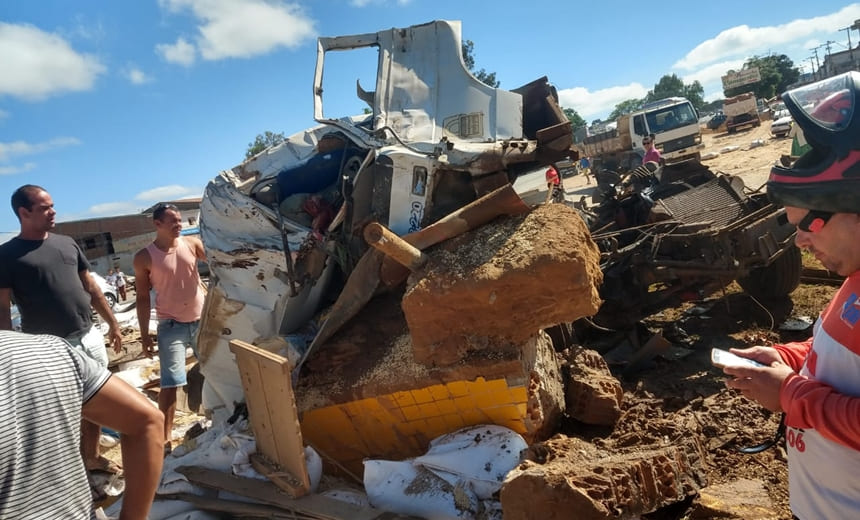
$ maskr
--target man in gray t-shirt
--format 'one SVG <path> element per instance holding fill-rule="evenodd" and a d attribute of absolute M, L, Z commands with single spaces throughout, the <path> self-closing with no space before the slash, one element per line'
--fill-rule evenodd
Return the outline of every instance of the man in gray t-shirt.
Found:
<path fill-rule="evenodd" d="M 126 483 L 122 515 L 124 519 L 145 519 L 151 506 L 162 467 L 163 415 L 137 391 L 59 338 L 47 335 L 38 336 L 8 331 L 0 331 L 0 437 L 0 519 L 48 518 L 87 519 L 92 517 L 93 506 L 86 473 L 78 448 L 79 429 L 82 416 L 121 432 Z"/>
<path fill-rule="evenodd" d="M 21 228 L 18 236 L 0 246 L 0 324 L 0 329 L 11 330 L 11 298 L 14 297 L 21 314 L 23 332 L 61 336 L 88 354 L 105 367 L 109 364 L 103 335 L 92 323 L 91 305 L 110 326 L 109 339 L 116 352 L 121 351 L 121 337 L 118 324 L 101 291 L 89 272 L 89 264 L 78 246 L 71 238 L 50 233 L 54 226 L 55 211 L 52 198 L 43 188 L 33 185 L 23 185 L 11 197 L 12 208 L 19 220 Z M 82 425 L 81 452 L 88 470 L 119 471 L 117 467 L 99 455 L 99 425 L 86 422 Z"/>

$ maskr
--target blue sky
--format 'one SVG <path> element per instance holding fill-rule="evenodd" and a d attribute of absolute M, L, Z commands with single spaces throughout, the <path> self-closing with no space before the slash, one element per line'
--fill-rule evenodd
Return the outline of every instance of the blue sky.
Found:
<path fill-rule="evenodd" d="M 0 197 L 0 242 L 17 233 L 18 223 L 7 203 L 13 190 L 25 183 L 43 185 L 52 195 L 61 221 L 137 212 L 161 200 L 200 196 L 207 182 L 221 171 L 242 162 L 248 143 L 265 130 L 292 134 L 313 125 L 312 87 L 317 37 L 365 33 L 441 19 L 462 20 L 463 38 L 474 40 L 477 67 L 496 72 L 502 88 L 512 89 L 546 74 L 559 90 L 562 106 L 575 108 L 587 120 L 606 116 L 619 101 L 643 96 L 663 74 L 674 73 L 688 82 L 698 79 L 705 87 L 706 99 L 722 98 L 719 77 L 752 55 L 786 54 L 809 72 L 812 50 L 830 41 L 833 53 L 848 48 L 847 27 L 860 17 L 860 4 L 823 0 L 810 1 L 632 2 L 425 0 L 79 0 L 4 1 L 0 10 Z M 331 117 L 360 113 L 363 105 L 355 97 L 355 78 L 368 88 L 376 71 L 373 54 L 343 53 L 343 58 L 326 59 L 325 115 Z M 851 30 L 851 42 L 856 47 L 860 34 Z M 820 62 L 827 50 L 818 48 Z"/>

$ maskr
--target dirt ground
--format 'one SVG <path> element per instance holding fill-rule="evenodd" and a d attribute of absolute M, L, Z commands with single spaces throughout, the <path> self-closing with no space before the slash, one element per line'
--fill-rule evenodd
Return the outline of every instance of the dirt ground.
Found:
<path fill-rule="evenodd" d="M 739 453 L 736 448 L 758 444 L 772 438 L 778 426 L 779 414 L 769 412 L 724 386 L 725 376 L 711 365 L 709 355 L 711 347 L 729 348 L 807 339 L 812 330 L 794 331 L 780 330 L 779 326 L 788 318 L 806 316 L 814 319 L 836 291 L 836 286 L 803 284 L 786 299 L 779 301 L 755 301 L 733 282 L 723 293 L 713 294 L 702 302 L 692 302 L 677 308 L 667 309 L 643 321 L 646 330 L 639 331 L 642 338 L 659 331 L 672 342 L 668 354 L 658 357 L 636 373 L 621 379 L 625 393 L 622 418 L 611 432 L 589 429 L 579 424 L 565 424 L 566 433 L 594 441 L 618 439 L 633 435 L 644 443 L 678 435 L 677 428 L 658 426 L 670 424 L 704 435 L 709 459 L 705 462 L 709 484 L 721 484 L 743 479 L 759 480 L 767 491 L 775 519 L 792 518 L 788 503 L 787 467 L 785 451 L 781 446 L 753 455 Z M 711 170 L 741 176 L 748 187 L 754 189 L 764 185 L 772 165 L 790 150 L 790 138 L 774 139 L 769 134 L 770 121 L 763 121 L 761 126 L 729 135 L 721 128 L 715 132 L 707 130 L 703 137 L 706 148 L 703 153 L 720 152 L 719 156 L 703 161 Z M 624 339 L 611 334 L 588 334 L 581 340 L 585 346 L 603 352 L 614 374 L 624 367 L 612 359 L 612 348 Z M 654 520 L 700 518 L 691 500 L 642 517 Z M 814 258 L 804 253 L 804 266 L 822 268 Z M 579 180 L 567 190 L 581 188 Z"/>

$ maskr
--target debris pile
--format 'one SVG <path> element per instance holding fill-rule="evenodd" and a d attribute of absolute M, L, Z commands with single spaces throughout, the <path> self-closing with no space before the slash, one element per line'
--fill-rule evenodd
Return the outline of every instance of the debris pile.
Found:
<path fill-rule="evenodd" d="M 601 303 L 598 292 L 602 279 L 599 263 L 599 251 L 582 220 L 572 209 L 560 204 L 542 205 L 526 215 L 504 219 L 455 238 L 428 253 L 430 259 L 425 267 L 413 274 L 402 304 L 412 341 L 416 359 L 427 364 L 451 364 L 463 359 L 469 351 L 490 348 L 494 350 L 518 349 L 520 344 L 544 328 L 595 314 Z"/>
<path fill-rule="evenodd" d="M 397 460 L 419 455 L 431 439 L 465 426 L 495 424 L 511 428 L 532 443 L 556 432 L 565 404 L 562 374 L 551 340 L 541 328 L 594 314 L 601 303 L 596 293 L 601 281 L 598 252 L 578 214 L 561 204 L 539 207 L 527 215 L 501 218 L 429 251 L 426 267 L 412 274 L 406 293 L 395 292 L 376 298 L 321 348 L 311 354 L 295 390 L 304 439 L 348 469 L 360 473 L 362 458 L 375 457 Z"/>

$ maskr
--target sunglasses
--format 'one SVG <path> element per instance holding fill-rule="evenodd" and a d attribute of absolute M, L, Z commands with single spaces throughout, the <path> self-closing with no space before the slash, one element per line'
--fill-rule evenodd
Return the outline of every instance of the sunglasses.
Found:
<path fill-rule="evenodd" d="M 645 140 L 643 140 L 643 144 L 645 144 L 646 145 L 651 143 L 651 141 Z"/>
<path fill-rule="evenodd" d="M 814 233 L 820 232 L 834 214 L 834 213 L 815 210 L 809 210 L 807 214 L 796 224 L 796 228 L 805 232 Z"/>

